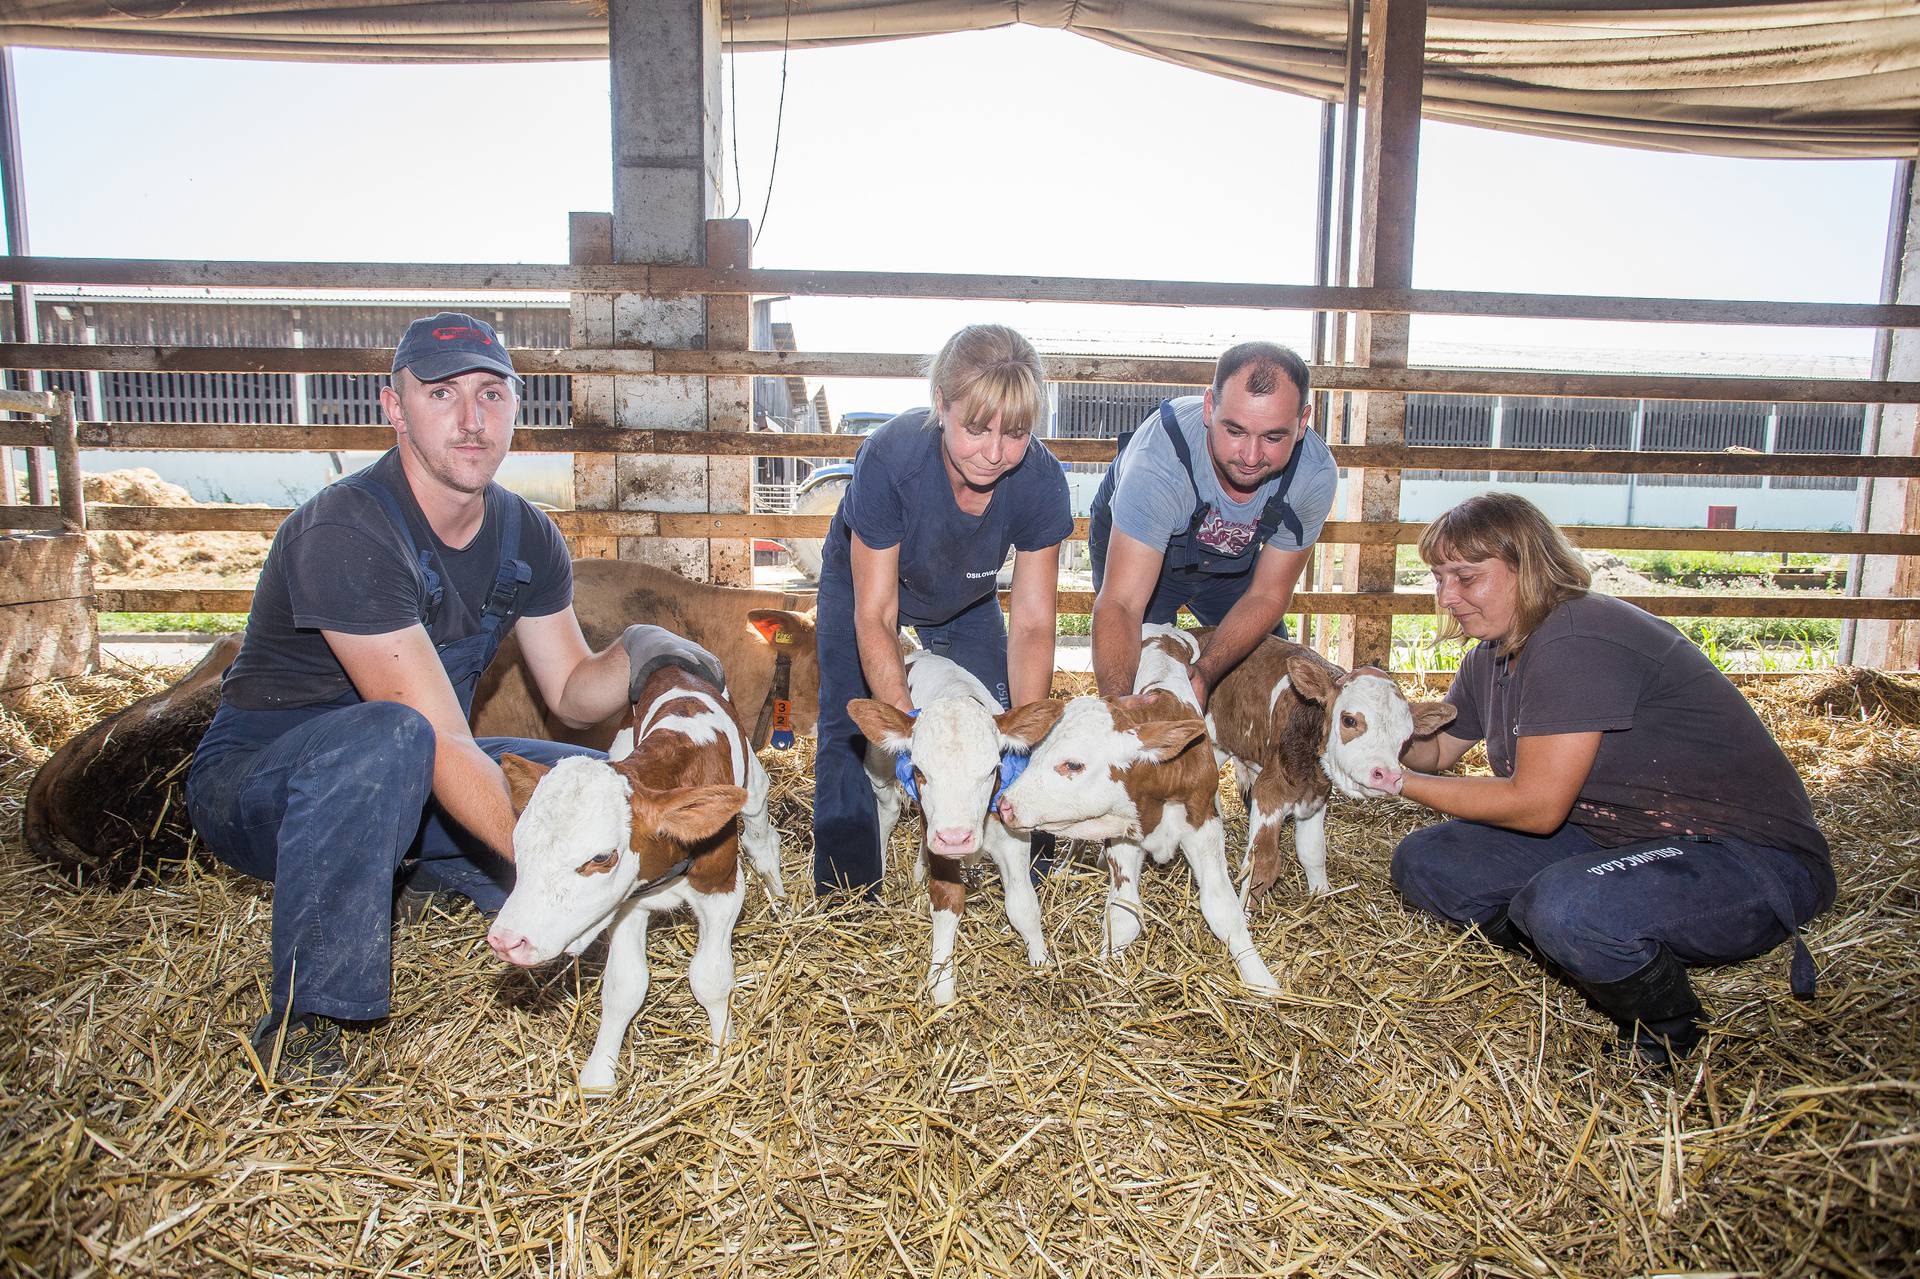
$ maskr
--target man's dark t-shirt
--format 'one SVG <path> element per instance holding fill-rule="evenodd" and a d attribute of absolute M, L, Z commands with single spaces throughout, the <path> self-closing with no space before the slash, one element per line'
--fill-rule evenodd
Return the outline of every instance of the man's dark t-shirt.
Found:
<path fill-rule="evenodd" d="M 327 703 L 349 691 L 352 684 L 321 633 L 322 629 L 357 635 L 382 635 L 420 623 L 425 616 L 428 595 L 425 577 L 388 511 L 376 497 L 350 485 L 334 483 L 294 511 L 276 533 L 254 594 L 242 650 L 224 677 L 222 699 L 242 710 L 286 709 Z M 465 548 L 450 548 L 436 537 L 412 494 L 394 449 L 363 472 L 392 492 L 419 551 L 428 552 L 445 594 L 428 634 L 437 648 L 479 632 L 483 611 L 502 557 L 503 516 L 508 502 L 522 507 L 518 555 L 532 570 L 532 581 L 520 590 L 515 616 L 550 616 L 571 604 L 571 567 L 565 541 L 549 517 L 498 484 L 489 485 L 482 529 Z"/>
<path fill-rule="evenodd" d="M 1692 835 L 1724 835 L 1792 852 L 1813 866 L 1830 865 L 1829 847 L 1816 826 L 1804 784 L 1748 701 L 1695 645 L 1668 623 L 1611 596 L 1590 594 L 1555 607 L 1510 664 L 1496 658 L 1493 644 L 1480 643 L 1467 655 L 1446 699 L 1458 715 L 1446 732 L 1464 740 L 1485 739 L 1490 766 L 1498 776 L 1512 777 L 1517 737 L 1599 731 L 1600 749 L 1568 819 L 1606 846 Z"/>

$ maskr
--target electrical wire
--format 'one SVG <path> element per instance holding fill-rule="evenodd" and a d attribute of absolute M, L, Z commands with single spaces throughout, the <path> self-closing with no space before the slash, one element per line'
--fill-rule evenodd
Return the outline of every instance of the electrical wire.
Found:
<path fill-rule="evenodd" d="M 761 215 L 754 229 L 752 244 L 756 246 L 761 235 L 764 231 L 773 193 L 777 170 L 784 115 L 784 102 L 786 90 L 790 44 L 792 0 L 786 0 L 783 39 L 780 92 L 777 111 L 774 143 L 765 198 Z"/>

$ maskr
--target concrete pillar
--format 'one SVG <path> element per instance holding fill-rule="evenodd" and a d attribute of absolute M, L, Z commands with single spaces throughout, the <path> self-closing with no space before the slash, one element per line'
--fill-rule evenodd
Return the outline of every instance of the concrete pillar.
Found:
<path fill-rule="evenodd" d="M 1891 217 L 1882 300 L 1907 304 L 1920 303 L 1920 163 L 1903 162 Z M 1913 669 L 1920 665 L 1920 622 L 1859 621 L 1842 638 L 1840 658 L 1844 662 L 1880 669 Z M 1859 525 L 1866 532 L 1920 532 L 1920 481 L 1909 479 L 1864 480 Z M 1908 456 L 1920 453 L 1920 406 L 1887 405 L 1868 409 L 1868 437 L 1862 451 Z M 1864 596 L 1920 596 L 1920 561 L 1913 557 L 1867 556 L 1856 566 L 1857 593 Z M 1875 376 L 1892 380 L 1920 380 L 1920 330 L 1883 330 L 1875 352 Z"/>
<path fill-rule="evenodd" d="M 608 7 L 614 174 L 612 216 L 575 214 L 571 226 L 571 261 L 700 265 L 709 262 L 709 223 L 719 205 L 721 183 L 720 0 L 612 0 Z M 575 460 L 576 503 L 583 509 L 745 512 L 750 497 L 750 463 L 744 458 L 620 454 L 578 456 Z M 751 420 L 749 381 L 638 376 L 575 379 L 573 419 L 577 425 L 667 429 L 747 429 Z M 715 335 L 725 344 L 744 345 L 746 298 L 707 301 L 700 296 L 656 297 L 640 294 L 579 294 L 572 299 L 572 339 L 578 345 L 699 350 Z M 693 580 L 747 581 L 751 574 L 743 541 L 709 543 L 706 539 L 580 539 L 579 554 L 617 554 L 671 569 Z M 710 246 L 744 260 L 744 234 L 718 231 Z"/>
<path fill-rule="evenodd" d="M 1357 284 L 1387 288 L 1411 288 L 1415 204 L 1427 0 L 1370 0 L 1367 24 L 1366 129 Z M 1408 359 L 1409 320 L 1407 316 L 1362 314 L 1356 319 L 1356 364 L 1378 368 L 1406 368 Z M 1353 469 L 1348 480 L 1348 519 L 1374 522 L 1399 521 L 1400 472 L 1377 469 Z M 1370 392 L 1358 395 L 1350 443 L 1405 444 L 1406 394 Z M 1342 628 L 1336 659 L 1349 666 L 1370 662 L 1384 666 L 1391 655 L 1392 617 L 1360 617 Z M 1346 589 L 1379 592 L 1394 590 L 1395 546 L 1356 546 L 1347 558 Z"/>

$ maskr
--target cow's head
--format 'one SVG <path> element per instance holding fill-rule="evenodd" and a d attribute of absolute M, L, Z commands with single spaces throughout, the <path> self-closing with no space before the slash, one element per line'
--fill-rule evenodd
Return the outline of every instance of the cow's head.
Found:
<path fill-rule="evenodd" d="M 1409 703 L 1391 676 L 1372 667 L 1360 667 L 1348 675 L 1309 654 L 1296 653 L 1287 663 L 1291 686 L 1300 696 L 1328 707 L 1327 736 L 1321 748 L 1321 762 L 1332 784 L 1348 797 L 1361 798 L 1397 792 L 1402 774 L 1401 755 L 1412 738 L 1429 736 L 1453 721 L 1455 709 L 1443 703 Z"/>
<path fill-rule="evenodd" d="M 936 700 L 911 718 L 889 704 L 871 699 L 855 699 L 847 710 L 869 742 L 894 756 L 910 754 L 930 854 L 951 858 L 965 857 L 979 851 L 999 780 L 1003 751 L 1024 751 L 1045 734 L 1065 704 L 1051 700 L 995 716 L 973 698 L 955 697 Z"/>
<path fill-rule="evenodd" d="M 1156 692 L 1146 696 L 1122 698 L 1079 697 L 1067 702 L 1057 721 L 1033 750 L 1027 769 L 1002 798 L 999 810 L 1005 824 L 1020 829 L 1043 829 L 1074 839 L 1111 839 L 1138 833 L 1139 811 L 1130 782 L 1134 768 L 1165 763 L 1205 740 L 1205 724 L 1171 694 Z"/>
<path fill-rule="evenodd" d="M 746 804 L 746 791 L 735 785 L 707 785 L 660 790 L 647 786 L 632 766 L 585 756 L 566 758 L 549 768 L 510 754 L 501 760 L 518 817 L 513 836 L 516 876 L 514 888 L 486 936 L 497 956 L 520 967 L 541 963 L 563 954 L 578 955 L 605 927 L 642 874 L 657 875 L 686 856 L 690 848 L 719 836 Z"/>
<path fill-rule="evenodd" d="M 819 692 L 819 672 L 816 643 L 815 613 L 765 608 L 750 609 L 746 616 L 752 633 L 771 650 L 775 658 L 786 654 L 790 659 L 789 697 L 794 730 L 801 735 L 813 735 L 817 728 Z M 743 706 L 741 710 L 750 728 L 758 711 L 757 706 Z"/>

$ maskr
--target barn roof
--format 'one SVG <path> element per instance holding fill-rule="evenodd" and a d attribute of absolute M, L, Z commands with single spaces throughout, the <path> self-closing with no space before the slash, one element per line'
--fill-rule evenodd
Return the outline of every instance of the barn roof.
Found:
<path fill-rule="evenodd" d="M 1702 154 L 1787 157 L 1907 157 L 1920 150 L 1920 0 L 1800 0 L 1786 4 L 1719 0 L 1688 6 L 1656 5 L 1642 0 L 1606 5 L 1514 0 L 1436 3 L 1429 10 L 1424 111 L 1428 118 L 1569 139 Z M 594 59 L 607 57 L 606 4 L 583 0 L 476 3 L 442 0 L 12 0 L 0 8 L 0 44 L 124 52 L 339 62 L 465 62 Z M 1252 83 L 1330 100 L 1341 93 L 1346 0 L 800 0 L 733 0 L 725 34 L 741 50 L 820 46 L 1024 24 L 1068 30 L 1118 48 Z"/>

